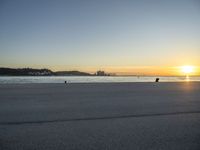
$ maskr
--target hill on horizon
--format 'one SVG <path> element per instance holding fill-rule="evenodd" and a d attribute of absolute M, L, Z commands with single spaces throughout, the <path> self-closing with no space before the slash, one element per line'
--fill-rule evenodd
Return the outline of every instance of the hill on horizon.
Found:
<path fill-rule="evenodd" d="M 5 75 L 10 76 L 54 76 L 52 75 L 57 76 L 91 76 L 94 75 L 89 73 L 77 71 L 58 71 L 54 72 L 49 69 L 41 69 L 25 68 L 12 68 L 0 67 L 0 75 L 7 76 Z"/>

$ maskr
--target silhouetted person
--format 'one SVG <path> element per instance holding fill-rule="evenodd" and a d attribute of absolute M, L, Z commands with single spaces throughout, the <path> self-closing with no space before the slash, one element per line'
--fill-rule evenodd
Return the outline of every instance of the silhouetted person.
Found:
<path fill-rule="evenodd" d="M 65 84 L 67 84 L 67 81 L 65 81 Z"/>
<path fill-rule="evenodd" d="M 159 78 L 156 78 L 155 82 L 159 82 Z"/>

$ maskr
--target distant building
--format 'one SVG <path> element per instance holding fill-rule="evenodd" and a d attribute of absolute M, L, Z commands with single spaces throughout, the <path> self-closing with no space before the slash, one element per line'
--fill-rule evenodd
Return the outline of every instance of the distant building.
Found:
<path fill-rule="evenodd" d="M 102 71 L 100 70 L 96 72 L 95 75 L 98 76 L 109 76 L 111 75 L 104 72 L 106 71 Z"/>

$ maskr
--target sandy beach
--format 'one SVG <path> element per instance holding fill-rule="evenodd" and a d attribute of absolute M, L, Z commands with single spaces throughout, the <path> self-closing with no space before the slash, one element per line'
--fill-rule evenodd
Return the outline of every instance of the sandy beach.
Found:
<path fill-rule="evenodd" d="M 89 83 L 57 84 L 0 84 L 0 149 L 5 150 L 18 150 L 27 149 L 31 150 L 35 149 L 40 150 L 67 150 L 100 150 L 104 149 L 121 150 L 144 150 L 148 149 L 177 150 L 198 150 L 200 147 L 200 82 L 181 82 L 179 83 Z"/>

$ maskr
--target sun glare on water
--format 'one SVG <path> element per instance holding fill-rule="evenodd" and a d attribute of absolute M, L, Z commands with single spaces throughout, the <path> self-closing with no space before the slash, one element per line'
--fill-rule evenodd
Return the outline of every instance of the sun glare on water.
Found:
<path fill-rule="evenodd" d="M 194 72 L 194 66 L 182 66 L 181 69 L 183 73 L 188 74 L 189 74 Z"/>

